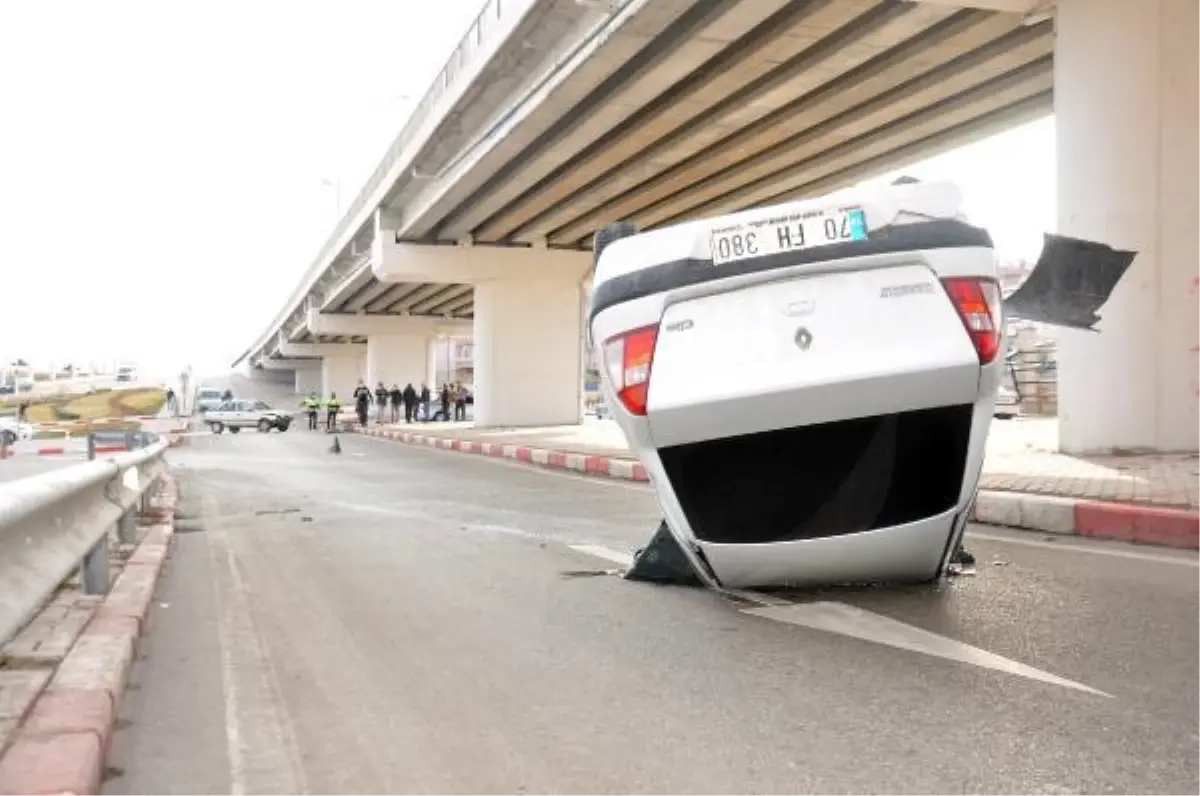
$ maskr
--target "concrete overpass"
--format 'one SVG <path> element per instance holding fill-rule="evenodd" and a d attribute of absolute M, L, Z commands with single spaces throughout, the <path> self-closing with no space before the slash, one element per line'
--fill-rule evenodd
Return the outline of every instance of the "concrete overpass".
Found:
<path fill-rule="evenodd" d="M 1060 231 L 1142 252 L 1105 313 L 1104 334 L 1065 333 L 1060 341 L 1060 394 L 1064 445 L 1077 448 L 1138 447 L 1195 449 L 1196 405 L 1196 230 L 1196 3 L 1192 0 L 922 0 L 491 0 L 277 317 L 241 359 L 313 374 L 303 357 L 321 357 L 325 388 L 349 389 L 352 370 L 371 380 L 415 380 L 432 337 L 471 325 L 476 342 L 477 418 L 486 425 L 576 422 L 580 408 L 581 289 L 587 281 L 591 235 L 604 222 L 628 218 L 644 228 L 827 192 L 1058 111 Z"/>

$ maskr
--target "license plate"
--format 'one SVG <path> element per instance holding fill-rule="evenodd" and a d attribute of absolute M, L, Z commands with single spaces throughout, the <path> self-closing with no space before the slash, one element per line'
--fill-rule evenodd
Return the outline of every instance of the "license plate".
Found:
<path fill-rule="evenodd" d="M 714 230 L 710 239 L 713 265 L 865 239 L 868 237 L 864 211 L 857 207 L 834 211 L 817 211 L 756 220 Z"/>

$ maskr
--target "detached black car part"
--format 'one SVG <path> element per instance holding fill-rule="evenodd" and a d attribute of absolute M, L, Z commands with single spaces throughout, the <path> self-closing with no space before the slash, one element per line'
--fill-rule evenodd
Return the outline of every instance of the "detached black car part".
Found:
<path fill-rule="evenodd" d="M 1115 249 L 1105 244 L 1046 233 L 1042 252 L 1032 272 L 1016 291 L 1004 301 L 1005 312 L 1012 318 L 1083 330 L 1093 330 L 1100 317 L 1098 311 L 1109 299 L 1113 290 L 1136 257 L 1136 252 Z"/>

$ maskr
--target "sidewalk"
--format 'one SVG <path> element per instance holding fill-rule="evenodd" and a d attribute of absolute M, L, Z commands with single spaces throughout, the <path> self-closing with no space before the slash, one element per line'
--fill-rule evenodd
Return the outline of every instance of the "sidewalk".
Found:
<path fill-rule="evenodd" d="M 137 526 L 142 539 L 137 543 L 112 542 L 110 549 L 110 590 L 104 597 L 82 595 L 77 575 L 68 580 L 29 623 L 8 643 L 0 645 L 0 794 L 100 793 L 105 772 L 104 761 L 140 638 L 144 635 L 155 587 L 165 563 L 173 533 L 178 491 L 174 481 L 165 475 L 147 510 L 140 513 Z"/>
<path fill-rule="evenodd" d="M 1198 461 L 1195 455 L 1147 455 L 1080 457 L 1057 453 L 1057 420 L 1035 418 L 993 422 L 975 516 L 978 521 L 1051 533 L 1084 535 L 1194 549 L 1198 548 Z M 367 434 L 409 442 L 515 459 L 543 465 L 632 480 L 647 480 L 644 468 L 633 459 L 620 429 L 613 422 L 588 418 L 583 425 L 519 429 L 475 429 L 471 423 L 430 423 L 369 426 Z"/>

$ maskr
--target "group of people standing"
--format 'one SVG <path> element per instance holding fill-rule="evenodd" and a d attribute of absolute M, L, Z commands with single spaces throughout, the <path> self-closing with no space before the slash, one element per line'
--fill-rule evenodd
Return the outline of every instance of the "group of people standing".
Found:
<path fill-rule="evenodd" d="M 381 380 L 372 392 L 361 379 L 352 395 L 359 423 L 364 426 L 368 424 L 371 404 L 376 406 L 375 418 L 377 423 L 389 422 L 398 423 L 402 411 L 406 422 L 450 419 L 452 407 L 454 420 L 465 420 L 468 391 L 460 384 L 444 384 L 438 394 L 441 412 L 431 412 L 433 395 L 427 384 L 422 384 L 419 391 L 410 382 L 402 389 L 395 382 L 389 390 Z M 301 402 L 308 415 L 310 431 L 317 428 L 322 402 L 315 391 Z M 335 392 L 323 403 L 326 410 L 326 430 L 333 430 L 336 426 L 336 417 L 342 405 Z"/>

